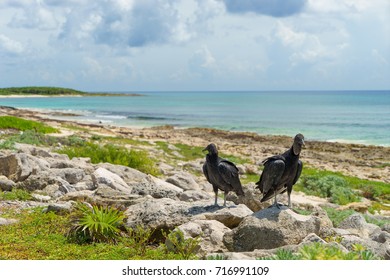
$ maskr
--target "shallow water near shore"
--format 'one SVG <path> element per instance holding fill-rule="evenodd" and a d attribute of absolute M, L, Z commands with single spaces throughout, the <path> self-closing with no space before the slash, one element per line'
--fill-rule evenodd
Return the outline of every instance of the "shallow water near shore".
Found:
<path fill-rule="evenodd" d="M 288 135 L 292 136 L 299 132 L 303 133 L 307 139 L 316 140 L 390 146 L 390 91 L 336 91 L 272 92 L 224 92 L 142 92 L 142 96 L 133 96 L 59 97 L 55 98 L 49 97 L 8 98 L 0 99 L 0 105 L 43 110 L 56 110 L 77 114 L 77 116 L 68 115 L 56 116 L 60 118 L 123 126 L 130 126 L 147 127 L 159 125 L 172 125 L 178 127 L 205 127 L 221 129 L 232 131 L 244 131 L 275 135 Z"/>

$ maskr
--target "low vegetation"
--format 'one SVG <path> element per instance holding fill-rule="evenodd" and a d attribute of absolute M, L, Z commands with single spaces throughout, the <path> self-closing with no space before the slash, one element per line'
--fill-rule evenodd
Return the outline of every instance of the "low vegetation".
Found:
<path fill-rule="evenodd" d="M 85 204 L 81 203 L 76 206 L 76 210 L 72 213 L 71 226 L 68 232 L 67 236 L 70 240 L 81 244 L 86 243 L 111 243 L 116 244 L 121 234 L 120 226 L 123 226 L 124 214 L 120 211 L 116 209 L 107 207 L 100 207 L 95 205 L 91 208 Z"/>
<path fill-rule="evenodd" d="M 132 229 L 126 228 L 123 222 L 124 214 L 117 209 L 95 205 L 90 208 L 81 203 L 72 214 L 58 215 L 50 212 L 45 214 L 40 208 L 20 210 L 1 210 L 1 217 L 19 219 L 18 223 L 0 228 L 0 259 L 170 259 L 194 259 L 199 243 L 199 238 L 185 239 L 183 232 L 176 230 L 162 233 L 163 240 L 154 241 L 155 232 L 151 229 L 140 226 Z M 108 137 L 96 135 L 85 136 L 86 131 L 71 127 L 78 134 L 67 137 L 58 137 L 47 135 L 58 130 L 42 123 L 9 116 L 0 116 L 0 129 L 10 129 L 10 133 L 1 136 L 0 149 L 13 149 L 16 143 L 24 143 L 39 146 L 51 147 L 57 152 L 73 157 L 89 157 L 92 163 L 105 162 L 127 166 L 155 176 L 160 175 L 155 162 L 144 148 L 154 148 L 165 154 L 172 165 L 177 165 L 178 162 L 193 161 L 204 158 L 206 153 L 202 151 L 204 147 L 194 147 L 184 144 L 174 144 L 170 145 L 166 142 L 152 142 L 135 140 L 121 137 Z M 370 181 L 344 175 L 340 173 L 320 170 L 305 166 L 301 178 L 293 190 L 326 198 L 331 202 L 341 205 L 367 198 L 373 202 L 368 211 L 373 212 L 380 210 L 390 210 L 385 204 L 390 202 L 390 184 Z M 357 243 L 351 253 L 345 253 L 336 247 L 315 243 L 303 247 L 297 252 L 279 250 L 273 259 L 376 259 L 373 254 Z M 34 200 L 29 192 L 14 188 L 11 192 L 0 191 L 0 200 Z M 336 228 L 344 219 L 356 212 L 352 210 L 339 210 L 329 207 L 324 208 Z M 250 160 L 222 153 L 221 156 L 238 164 L 247 164 Z M 256 171 L 242 176 L 242 183 L 255 182 L 260 178 Z M 388 222 L 369 215 L 363 215 L 368 222 L 382 226 Z M 310 214 L 308 210 L 296 210 L 302 214 Z"/>
<path fill-rule="evenodd" d="M 378 210 L 390 210 L 390 207 L 386 206 L 390 201 L 390 184 L 382 182 L 371 181 L 350 176 L 346 176 L 338 172 L 334 172 L 325 170 L 321 170 L 309 167 L 304 167 L 301 177 L 297 184 L 294 186 L 294 190 L 303 192 L 309 195 L 313 195 L 322 197 L 329 198 L 330 202 L 341 205 L 347 204 L 353 202 L 360 201 L 363 197 L 373 201 L 374 208 L 369 209 L 372 213 Z"/>
<path fill-rule="evenodd" d="M 318 242 L 313 243 L 308 245 L 304 245 L 296 254 L 290 250 L 280 249 L 276 252 L 275 256 L 267 258 L 262 258 L 262 260 L 376 260 L 377 258 L 373 253 L 368 250 L 363 246 L 359 244 L 355 244 L 352 251 L 346 253 L 336 246 L 323 244 Z"/>
<path fill-rule="evenodd" d="M 180 251 L 176 252 L 168 249 L 165 244 L 165 240 L 158 242 L 147 239 L 143 239 L 142 244 L 138 244 L 145 232 L 143 228 L 139 228 L 129 231 L 132 234 L 128 234 L 126 230 L 121 228 L 120 235 L 115 234 L 115 243 L 111 238 L 107 238 L 100 239 L 102 232 L 102 228 L 109 228 L 106 226 L 97 226 L 98 230 L 93 230 L 95 222 L 86 221 L 87 228 L 91 229 L 86 236 L 81 235 L 82 238 L 75 242 L 73 238 L 69 238 L 69 232 L 75 230 L 79 233 L 80 228 L 74 227 L 74 218 L 71 214 L 59 215 L 52 212 L 43 212 L 41 208 L 36 208 L 32 209 L 26 209 L 19 212 L 11 210 L 2 213 L 2 217 L 18 219 L 19 222 L 11 225 L 0 227 L 0 260 L 19 260 L 23 259 L 38 260 L 93 260 L 97 259 L 104 260 L 148 259 L 159 260 L 184 259 Z M 101 220 L 106 221 L 111 220 L 111 217 L 115 216 L 115 220 L 120 220 L 122 214 L 116 210 L 97 207 L 98 210 L 107 209 L 100 213 L 104 216 Z M 186 254 L 186 258 L 196 258 L 193 252 L 189 252 L 187 244 L 192 242 L 185 239 L 179 242 L 179 246 Z M 85 211 L 80 217 L 89 217 L 91 218 L 95 215 Z M 115 228 L 119 229 L 119 223 L 115 223 Z"/>
<path fill-rule="evenodd" d="M 58 132 L 58 129 L 51 127 L 40 122 L 28 120 L 12 116 L 0 116 L 0 129 L 13 129 L 21 131 L 33 130 L 34 131 L 45 134 L 50 133 L 54 133 Z"/>
<path fill-rule="evenodd" d="M 63 95 L 72 96 L 72 95 L 79 96 L 134 96 L 138 96 L 141 94 L 135 94 L 101 93 L 94 93 L 86 92 L 68 88 L 56 87 L 46 87 L 33 86 L 29 87 L 18 87 L 0 88 L 0 95 L 30 95 L 35 96 L 33 95 L 56 96 Z"/>
<path fill-rule="evenodd" d="M 148 153 L 144 151 L 129 150 L 123 147 L 110 144 L 101 145 L 91 142 L 83 142 L 78 145 L 72 146 L 68 146 L 57 150 L 57 152 L 68 155 L 71 159 L 75 157 L 85 157 L 90 158 L 92 163 L 97 163 L 106 162 L 114 164 L 127 166 L 141 171 L 145 173 L 154 175 L 158 175 L 158 171 L 153 160 L 150 158 Z"/>
<path fill-rule="evenodd" d="M 3 201 L 7 200 L 28 201 L 33 199 L 33 198 L 29 192 L 25 190 L 21 189 L 18 189 L 14 188 L 10 191 L 1 191 L 1 187 L 0 189 L 0 201 L 3 200 Z"/>
<path fill-rule="evenodd" d="M 85 93 L 77 90 L 67 88 L 51 87 L 11 87 L 9 88 L 0 88 L 0 95 L 49 95 L 47 96 L 54 95 L 80 95 Z"/>

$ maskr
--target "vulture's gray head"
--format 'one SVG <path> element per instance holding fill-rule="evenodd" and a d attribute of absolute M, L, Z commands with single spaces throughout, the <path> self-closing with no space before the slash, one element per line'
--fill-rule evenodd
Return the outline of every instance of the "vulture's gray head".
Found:
<path fill-rule="evenodd" d="M 303 146 L 305 146 L 304 137 L 303 135 L 299 133 L 294 137 L 293 150 L 293 151 L 295 155 L 299 155 L 301 151 Z"/>
<path fill-rule="evenodd" d="M 208 145 L 203 151 L 209 151 L 207 152 L 211 155 L 218 155 L 218 151 L 216 145 L 212 143 Z"/>

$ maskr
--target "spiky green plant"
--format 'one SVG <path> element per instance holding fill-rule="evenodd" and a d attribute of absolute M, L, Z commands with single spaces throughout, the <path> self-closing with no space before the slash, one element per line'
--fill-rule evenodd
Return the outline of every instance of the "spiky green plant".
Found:
<path fill-rule="evenodd" d="M 69 240 L 79 243 L 98 243 L 102 242 L 111 243 L 116 243 L 121 235 L 120 227 L 123 225 L 123 221 L 125 217 L 123 212 L 113 208 L 107 207 L 92 206 L 92 209 L 85 204 L 80 203 L 76 207 L 76 214 L 72 222 L 72 225 L 68 233 Z"/>

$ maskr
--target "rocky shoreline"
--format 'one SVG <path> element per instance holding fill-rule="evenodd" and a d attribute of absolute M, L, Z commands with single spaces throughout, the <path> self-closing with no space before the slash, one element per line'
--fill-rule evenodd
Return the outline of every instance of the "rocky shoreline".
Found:
<path fill-rule="evenodd" d="M 32 193 L 34 200 L 25 202 L 15 201 L 0 201 L 0 216 L 3 208 L 22 208 L 43 206 L 49 211 L 70 211 L 76 200 L 94 204 L 111 205 L 123 210 L 126 216 L 126 226 L 134 227 L 140 224 L 160 232 L 179 228 L 188 237 L 199 238 L 200 242 L 197 255 L 201 258 L 214 255 L 221 255 L 228 259 L 253 259 L 273 256 L 278 249 L 284 248 L 296 252 L 307 243 L 319 242 L 327 246 L 335 246 L 346 253 L 354 249 L 354 244 L 361 244 L 381 259 L 390 259 L 390 228 L 388 224 L 381 227 L 367 222 L 361 214 L 354 214 L 335 227 L 321 206 L 338 208 L 324 199 L 316 198 L 293 192 L 292 199 L 293 206 L 310 210 L 311 215 L 301 215 L 288 208 L 276 209 L 259 203 L 260 194 L 255 192 L 253 183 L 244 184 L 245 198 L 241 200 L 233 194 L 229 196 L 226 208 L 213 206 L 214 200 L 211 187 L 201 174 L 202 161 L 185 162 L 172 166 L 162 160 L 159 167 L 163 175 L 158 178 L 128 167 L 106 163 L 92 164 L 89 158 L 72 158 L 54 152 L 50 149 L 17 143 L 17 151 L 0 150 L 0 186 L 3 191 L 9 191 L 14 188 L 25 189 Z M 42 121 L 52 126 L 61 127 L 61 135 L 66 136 L 72 133 L 64 124 L 88 129 L 79 133 L 124 137 L 129 139 L 154 142 L 167 141 L 169 150 L 176 151 L 168 144 L 181 143 L 193 146 L 204 146 L 211 142 L 217 143 L 221 151 L 250 159 L 249 163 L 240 168 L 255 168 L 265 157 L 283 151 L 291 145 L 291 137 L 279 136 L 262 136 L 250 133 L 238 133 L 200 128 L 184 129 L 175 129 L 171 127 L 161 127 L 141 129 L 85 124 L 53 119 L 48 115 L 27 110 L 20 110 L 2 107 L 0 113 Z M 337 171 L 361 178 L 390 182 L 388 160 L 390 156 L 390 148 L 371 146 L 308 141 L 306 150 L 301 154 L 304 163 L 314 167 Z M 18 221 L 0 218 L 0 226 L 14 223 Z"/>
<path fill-rule="evenodd" d="M 235 132 L 204 128 L 198 128 L 178 129 L 171 126 L 164 126 L 149 128 L 142 128 L 120 127 L 100 124 L 82 123 L 72 121 L 56 119 L 57 113 L 40 112 L 2 106 L 0 110 L 0 115 L 11 115 L 41 121 L 53 126 L 59 126 L 63 124 L 74 125 L 87 129 L 93 133 L 108 136 L 131 138 L 136 140 L 159 141 L 165 141 L 171 143 L 181 143 L 193 146 L 205 146 L 210 143 L 216 143 L 222 152 L 249 158 L 257 165 L 265 158 L 271 155 L 285 151 L 291 144 L 292 138 L 288 136 L 261 135 L 247 132 Z M 338 172 L 359 178 L 390 183 L 390 147 L 332 142 L 314 141 L 305 139 L 306 146 L 301 155 L 305 164 L 320 169 Z M 63 133 L 67 133 L 66 129 L 62 129 Z"/>

